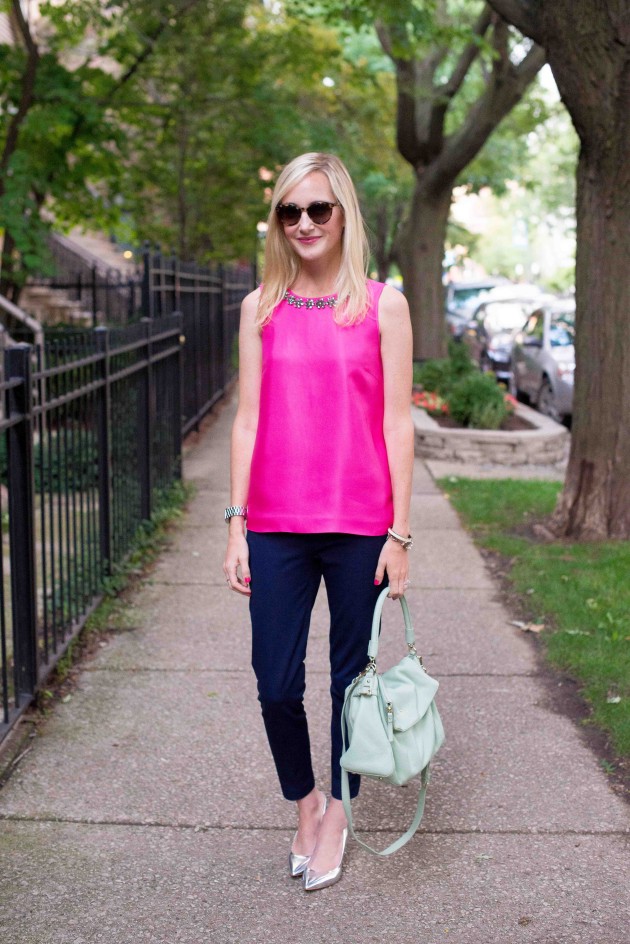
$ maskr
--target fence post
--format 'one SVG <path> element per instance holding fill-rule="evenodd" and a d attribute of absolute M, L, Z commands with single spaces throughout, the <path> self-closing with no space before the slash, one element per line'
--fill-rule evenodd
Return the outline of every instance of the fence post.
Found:
<path fill-rule="evenodd" d="M 221 328 L 221 368 L 220 388 L 223 393 L 228 383 L 229 375 L 229 366 L 228 339 L 229 335 L 228 312 L 229 308 L 228 304 L 227 291 L 226 267 L 221 263 L 219 266 L 219 273 L 221 285 L 220 301 L 221 307 L 221 316 L 220 320 Z"/>
<path fill-rule="evenodd" d="M 142 519 L 149 519 L 152 512 L 152 449 L 155 418 L 154 413 L 155 392 L 154 388 L 154 375 L 152 363 L 152 319 L 144 317 L 142 321 L 145 331 L 146 344 L 145 348 L 146 366 L 140 377 L 137 425 L 138 433 L 138 461 L 140 484 L 140 510 Z"/>
<path fill-rule="evenodd" d="M 135 284 L 134 280 L 130 277 L 127 282 L 128 297 L 127 310 L 127 323 L 129 323 L 133 320 L 134 312 L 134 302 Z"/>
<path fill-rule="evenodd" d="M 190 320 L 190 330 L 187 340 L 186 365 L 189 376 L 188 382 L 194 392 L 194 401 L 191 415 L 195 418 L 194 430 L 199 432 L 199 415 L 203 401 L 201 368 L 198 351 L 202 350 L 204 334 L 202 327 L 202 320 L 206 319 L 208 326 L 208 332 L 212 335 L 212 297 L 209 284 L 207 294 L 202 295 L 202 283 L 199 265 L 195 263 L 191 268 L 193 283 L 193 314 Z M 209 345 L 212 349 L 212 337 Z"/>
<path fill-rule="evenodd" d="M 99 364 L 99 378 L 101 382 L 97 390 L 97 430 L 99 517 L 99 543 L 103 575 L 111 575 L 113 555 L 112 550 L 111 490 L 110 407 L 111 396 L 110 381 L 109 328 L 101 326 L 95 329 L 96 348 L 101 357 Z"/>
<path fill-rule="evenodd" d="M 103 284 L 102 289 L 104 293 L 105 303 L 105 321 L 107 324 L 110 320 L 111 314 L 111 303 L 110 298 L 111 290 L 114 289 L 114 282 L 111 275 L 112 271 L 116 272 L 109 267 L 108 266 L 103 277 Z"/>
<path fill-rule="evenodd" d="M 154 282 L 152 296 L 152 308 L 151 317 L 161 317 L 165 314 L 164 297 L 164 283 L 163 256 L 158 243 L 154 256 L 155 268 L 153 272 Z"/>
<path fill-rule="evenodd" d="M 143 272 L 141 301 L 142 313 L 145 318 L 153 318 L 153 295 L 151 281 L 152 281 L 151 274 L 152 265 L 150 244 L 145 241 L 143 249 Z"/>
<path fill-rule="evenodd" d="M 28 701 L 35 690 L 38 678 L 37 625 L 34 537 L 34 492 L 31 366 L 31 345 L 17 344 L 5 352 L 5 372 L 7 380 L 18 379 L 22 382 L 9 389 L 6 398 L 6 413 L 8 418 L 21 419 L 7 430 L 8 492 L 10 556 L 16 707 Z"/>
<path fill-rule="evenodd" d="M 184 333 L 184 327 L 183 312 L 177 311 L 172 314 L 179 331 L 179 349 L 175 364 L 174 408 L 173 414 L 174 456 L 174 465 L 177 478 L 181 481 L 183 472 L 182 463 L 182 432 L 184 424 L 183 408 L 184 382 L 184 345 L 186 341 Z"/>
<path fill-rule="evenodd" d="M 97 297 L 97 272 L 96 265 L 91 266 L 91 285 L 92 307 L 92 322 L 94 329 L 97 325 L 97 308 L 98 304 Z"/>

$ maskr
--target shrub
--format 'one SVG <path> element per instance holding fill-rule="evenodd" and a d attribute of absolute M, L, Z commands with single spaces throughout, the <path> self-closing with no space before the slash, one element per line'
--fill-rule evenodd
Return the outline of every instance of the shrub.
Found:
<path fill-rule="evenodd" d="M 60 492 L 96 487 L 98 479 L 98 456 L 97 445 L 92 434 L 87 435 L 83 432 L 77 432 L 76 437 L 69 430 L 66 438 L 63 430 L 57 430 L 50 433 L 43 443 L 37 439 L 33 445 L 34 482 L 37 491 Z M 0 483 L 8 485 L 8 462 L 6 436 L 0 437 Z"/>
<path fill-rule="evenodd" d="M 451 363 L 448 359 L 435 360 L 428 360 L 414 370 L 414 382 L 420 384 L 427 391 L 443 396 L 447 391 L 452 383 Z"/>
<path fill-rule="evenodd" d="M 468 349 L 464 343 L 450 339 L 448 345 L 449 359 L 451 366 L 451 372 L 454 379 L 459 379 L 465 375 L 477 372 L 477 368 L 472 360 Z"/>
<path fill-rule="evenodd" d="M 449 344 L 449 358 L 429 360 L 416 367 L 414 371 L 414 382 L 422 385 L 425 391 L 435 393 L 442 397 L 448 397 L 453 385 L 464 376 L 476 372 L 477 368 L 471 359 L 465 344 L 451 340 Z"/>
<path fill-rule="evenodd" d="M 448 397 L 449 411 L 453 419 L 465 426 L 482 429 L 498 429 L 510 411 L 505 401 L 504 392 L 498 385 L 494 376 L 477 373 L 470 373 L 465 375 L 453 385 Z"/>
<path fill-rule="evenodd" d="M 481 374 L 471 358 L 467 348 L 463 343 L 450 340 L 449 345 L 449 358 L 426 361 L 414 370 L 414 381 L 423 385 L 423 392 L 414 395 L 413 402 L 433 415 L 448 413 L 458 423 L 464 426 L 482 429 L 498 429 L 504 420 L 514 410 L 514 402 L 498 385 L 493 375 Z"/>

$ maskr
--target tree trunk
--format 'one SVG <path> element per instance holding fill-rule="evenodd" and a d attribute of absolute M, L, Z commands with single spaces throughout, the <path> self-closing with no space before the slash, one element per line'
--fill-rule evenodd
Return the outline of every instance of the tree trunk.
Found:
<path fill-rule="evenodd" d="M 571 451 L 564 487 L 554 517 L 557 533 L 579 539 L 630 538 L 630 281 L 628 277 L 628 255 L 630 227 L 630 104 L 624 110 L 619 110 L 618 123 L 608 129 L 605 153 L 583 146 L 578 169 L 576 292 L 576 379 Z"/>
<path fill-rule="evenodd" d="M 445 296 L 442 280 L 444 247 L 451 202 L 452 189 L 450 185 L 436 194 L 429 191 L 418 180 L 413 197 L 411 210 L 404 234 L 399 241 L 397 249 L 397 259 L 403 278 L 403 288 L 410 307 L 414 340 L 414 360 L 422 360 L 445 357 L 447 352 L 447 338 L 445 316 Z"/>
<path fill-rule="evenodd" d="M 537 0 L 488 0 L 494 9 L 544 47 L 563 101 L 569 111 L 581 143 L 577 180 L 576 340 L 576 367 L 571 450 L 564 488 L 552 519 L 557 533 L 577 540 L 630 539 L 630 282 L 627 275 L 630 250 L 630 26 L 627 0 Z"/>
<path fill-rule="evenodd" d="M 16 263 L 15 254 L 15 241 L 11 232 L 5 229 L 2 248 L 0 272 L 0 294 L 6 297 L 15 304 L 18 304 L 21 287 L 16 277 L 15 268 Z"/>
<path fill-rule="evenodd" d="M 373 255 L 377 270 L 377 279 L 381 282 L 385 282 L 389 274 L 391 263 L 391 255 L 388 243 L 389 231 L 389 224 L 387 208 L 384 200 L 378 208 L 376 216 L 375 238 L 373 248 Z"/>

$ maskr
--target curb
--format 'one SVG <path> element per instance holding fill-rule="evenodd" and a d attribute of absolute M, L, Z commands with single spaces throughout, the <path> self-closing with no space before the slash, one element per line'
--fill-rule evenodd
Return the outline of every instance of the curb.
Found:
<path fill-rule="evenodd" d="M 554 466 L 565 460 L 570 438 L 569 431 L 562 425 L 522 404 L 517 404 L 516 414 L 530 423 L 536 428 L 512 431 L 443 428 L 421 408 L 412 405 L 412 414 L 415 430 L 415 455 L 424 459 L 465 463 L 492 464 L 503 466 L 533 465 Z"/>

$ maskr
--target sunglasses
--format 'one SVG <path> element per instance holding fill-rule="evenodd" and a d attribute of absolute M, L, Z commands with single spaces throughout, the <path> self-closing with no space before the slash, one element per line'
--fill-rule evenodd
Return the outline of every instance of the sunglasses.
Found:
<path fill-rule="evenodd" d="M 300 207 L 293 203 L 277 204 L 276 211 L 279 220 L 282 225 L 295 225 L 301 220 L 302 212 L 306 211 L 312 222 L 318 225 L 325 224 L 331 219 L 333 208 L 341 204 L 337 202 L 314 201 L 307 207 Z"/>

